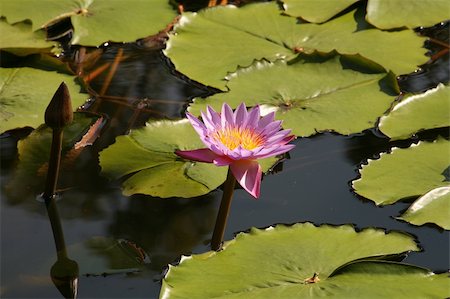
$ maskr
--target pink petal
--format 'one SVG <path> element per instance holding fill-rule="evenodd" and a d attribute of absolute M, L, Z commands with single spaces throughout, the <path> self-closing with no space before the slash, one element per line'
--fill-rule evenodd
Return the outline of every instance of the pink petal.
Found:
<path fill-rule="evenodd" d="M 204 149 L 191 150 L 185 151 L 177 150 L 176 149 L 175 154 L 185 159 L 189 160 L 202 162 L 211 163 L 216 159 L 218 155 L 213 152 L 209 149 Z"/>
<path fill-rule="evenodd" d="M 236 125 L 238 126 L 242 125 L 244 121 L 247 117 L 247 110 L 245 104 L 246 103 L 241 103 L 237 108 L 234 113 L 235 117 L 234 120 Z"/>
<path fill-rule="evenodd" d="M 245 127 L 252 128 L 256 128 L 259 120 L 260 118 L 260 111 L 259 106 L 256 106 L 250 110 L 246 119 L 244 122 L 243 126 Z"/>
<path fill-rule="evenodd" d="M 293 144 L 289 144 L 285 145 L 279 146 L 274 146 L 274 147 L 261 150 L 259 153 L 254 155 L 254 158 L 259 159 L 275 156 L 289 151 L 295 147 L 295 145 Z"/>
<path fill-rule="evenodd" d="M 280 130 L 282 121 L 274 121 L 268 124 L 263 128 L 261 128 L 261 133 L 268 136 L 269 135 L 271 135 L 276 132 Z"/>
<path fill-rule="evenodd" d="M 241 159 L 245 159 L 249 157 L 253 156 L 253 150 L 248 150 L 244 148 L 240 145 L 233 151 L 239 154 L 240 158 Z"/>
<path fill-rule="evenodd" d="M 213 139 L 208 136 L 204 137 L 206 138 L 201 138 L 202 141 L 207 147 L 208 148 L 216 154 L 220 156 L 224 155 L 226 153 L 227 149 L 222 143 L 219 143 L 217 142 Z"/>
<path fill-rule="evenodd" d="M 261 167 L 256 160 L 241 160 L 235 162 L 230 165 L 231 170 L 234 176 L 241 186 L 249 193 L 254 197 L 258 198 L 260 194 L 260 188 L 262 173 Z"/>
<path fill-rule="evenodd" d="M 214 131 L 215 129 L 215 125 L 214 123 L 208 115 L 203 112 L 201 112 L 202 119 L 204 123 L 206 128 L 210 131 Z"/>
<path fill-rule="evenodd" d="M 217 166 L 227 166 L 234 162 L 235 161 L 226 156 L 216 156 L 218 157 L 214 158 L 213 163 Z"/>
<path fill-rule="evenodd" d="M 283 144 L 284 142 L 285 144 L 290 142 L 295 139 L 295 135 L 288 135 L 290 136 L 286 136 L 283 140 Z"/>
<path fill-rule="evenodd" d="M 188 119 L 197 133 L 201 136 L 203 136 L 205 135 L 207 130 L 204 124 L 196 117 L 190 113 L 186 111 L 186 115 Z"/>
<path fill-rule="evenodd" d="M 261 118 L 258 123 L 258 127 L 259 129 L 263 129 L 267 126 L 274 121 L 275 113 L 273 111 L 269 113 Z"/>
<path fill-rule="evenodd" d="M 210 106 L 208 104 L 207 109 L 207 114 L 208 116 L 215 125 L 218 126 L 220 125 L 220 117 L 218 113 Z"/>
<path fill-rule="evenodd" d="M 224 103 L 223 103 L 221 115 L 221 122 L 222 128 L 225 128 L 229 126 L 234 126 L 234 116 L 231 108 L 228 104 Z"/>
<path fill-rule="evenodd" d="M 281 143 L 279 142 L 282 141 L 291 133 L 291 130 L 289 129 L 287 130 L 283 130 L 271 135 L 266 141 L 267 144 L 270 145 L 277 143 Z"/>

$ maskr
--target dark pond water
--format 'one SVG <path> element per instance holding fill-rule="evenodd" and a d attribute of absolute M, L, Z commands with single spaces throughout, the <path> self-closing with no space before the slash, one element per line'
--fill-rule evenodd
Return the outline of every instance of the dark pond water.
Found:
<path fill-rule="evenodd" d="M 63 192 L 57 203 L 69 257 L 77 262 L 79 267 L 77 298 L 158 298 L 161 274 L 167 264 L 175 262 L 180 255 L 207 251 L 221 195 L 220 189 L 200 198 L 186 199 L 177 198 L 163 199 L 140 195 L 129 197 L 122 196 L 118 182 L 111 182 L 99 175 L 97 152 L 114 142 L 114 137 L 142 124 L 150 117 L 159 117 L 161 113 L 169 117 L 179 117 L 191 96 L 213 92 L 192 82 L 187 83 L 171 71 L 159 50 L 140 45 L 132 45 L 120 50 L 116 47 L 105 48 L 103 55 L 94 65 L 87 66 L 85 71 L 91 74 L 103 64 L 113 62 L 120 51 L 123 57 L 109 85 L 104 87 L 109 75 L 105 72 L 87 82 L 92 94 L 103 95 L 90 105 L 91 110 L 110 115 L 111 121 L 96 144 L 85 149 L 72 170 L 61 174 L 74 184 Z M 410 205 L 401 203 L 381 208 L 351 192 L 350 182 L 357 177 L 357 168 L 360 163 L 393 146 L 407 146 L 410 141 L 393 144 L 371 131 L 361 134 L 346 137 L 328 133 L 297 140 L 297 146 L 276 173 L 264 176 L 260 200 L 255 200 L 242 190 L 236 190 L 225 236 L 226 240 L 232 239 L 235 233 L 254 227 L 265 227 L 278 223 L 312 222 L 316 224 L 328 223 L 337 225 L 351 223 L 357 228 L 375 227 L 406 232 L 416 237 L 423 251 L 409 254 L 405 262 L 444 272 L 450 267 L 449 254 L 450 234 L 431 225 L 418 227 L 393 219 Z M 38 190 L 32 190 L 19 197 L 15 196 L 16 190 L 6 188 L 13 177 L 16 157 L 13 137 L 4 136 L 1 140 L 2 157 L 1 174 L 1 282 L 0 297 L 5 298 L 61 298 L 50 277 L 50 269 L 57 259 L 52 232 L 45 205 L 37 199 Z M 121 248 L 138 248 L 130 255 L 133 259 L 139 251 L 141 258 L 139 267 L 116 267 L 124 261 L 108 250 L 117 246 L 117 241 L 103 250 L 94 250 L 91 240 L 118 240 L 120 244 L 132 244 Z M 448 130 L 438 130 L 420 139 L 432 139 L 439 135 L 448 136 Z M 117 270 L 104 273 L 95 271 L 104 268 Z M 30 182 L 23 181 L 24 187 Z"/>

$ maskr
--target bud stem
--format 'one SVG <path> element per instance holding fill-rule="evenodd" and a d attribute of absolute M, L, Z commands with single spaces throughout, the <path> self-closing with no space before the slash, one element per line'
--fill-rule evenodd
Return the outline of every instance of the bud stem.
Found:
<path fill-rule="evenodd" d="M 51 147 L 47 176 L 46 181 L 43 197 L 47 205 L 50 200 L 52 200 L 55 194 L 57 183 L 59 171 L 60 162 L 62 147 L 63 132 L 63 128 L 53 128 L 52 142 Z"/>

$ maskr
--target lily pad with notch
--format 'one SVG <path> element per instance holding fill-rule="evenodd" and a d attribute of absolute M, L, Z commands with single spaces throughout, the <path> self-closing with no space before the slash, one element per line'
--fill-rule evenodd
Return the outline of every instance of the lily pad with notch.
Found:
<path fill-rule="evenodd" d="M 377 120 L 390 106 L 397 92 L 394 76 L 375 69 L 367 69 L 363 72 L 351 68 L 351 64 L 368 62 L 360 57 L 350 57 L 336 56 L 327 60 L 323 60 L 319 63 L 301 59 L 291 63 L 280 61 L 272 63 L 266 61 L 255 63 L 251 67 L 241 69 L 228 77 L 228 92 L 216 94 L 205 99 L 197 98 L 187 110 L 197 116 L 208 104 L 217 110 L 224 102 L 235 108 L 243 101 L 248 106 L 261 105 L 263 110 L 276 111 L 276 118 L 283 120 L 283 128 L 290 128 L 295 135 L 304 137 L 325 131 L 332 131 L 346 135 L 359 132 L 375 126 Z"/>
<path fill-rule="evenodd" d="M 71 43 L 89 46 L 98 46 L 105 42 L 111 41 L 118 42 L 130 42 L 157 33 L 171 23 L 176 16 L 176 12 L 167 0 L 152 0 L 148 1 L 134 0 L 120 0 L 116 1 L 102 0 L 68 0 L 50 1 L 26 0 L 24 1 L 2 1 L 2 16 L 6 17 L 8 23 L 13 24 L 27 19 L 32 21 L 33 30 L 38 30 L 66 18 L 70 18 L 74 29 Z"/>
<path fill-rule="evenodd" d="M 232 240 L 225 243 L 222 251 L 212 251 L 201 254 L 183 257 L 178 265 L 170 267 L 163 280 L 160 298 L 321 298 L 325 297 L 336 298 L 359 298 L 374 295 L 370 298 L 410 298 L 412 295 L 422 297 L 432 296 L 443 297 L 450 294 L 448 288 L 449 278 L 444 274 L 437 275 L 428 270 L 404 264 L 383 260 L 381 256 L 399 254 L 409 251 L 417 251 L 418 247 L 413 238 L 409 235 L 398 232 L 386 232 L 380 229 L 369 228 L 356 232 L 351 225 L 338 226 L 322 225 L 317 227 L 310 223 L 299 223 L 292 226 L 278 225 L 264 229 L 253 228 L 247 233 L 240 233 Z"/>
<path fill-rule="evenodd" d="M 312 54 L 316 51 L 323 53 L 337 52 L 352 55 L 358 54 L 397 74 L 408 73 L 427 61 L 423 47 L 424 38 L 418 36 L 411 30 L 387 32 L 372 28 L 364 19 L 364 13 L 360 10 L 355 10 L 324 24 L 314 24 L 298 23 L 297 19 L 284 15 L 275 2 L 248 5 L 241 8 L 226 6 L 203 10 L 197 13 L 184 13 L 175 28 L 175 32 L 169 37 L 165 53 L 174 64 L 177 70 L 196 81 L 224 90 L 226 83 L 224 79 L 228 73 L 233 72 L 239 67 L 248 67 L 256 60 L 265 59 L 272 62 L 279 59 L 290 60 L 300 53 Z"/>
<path fill-rule="evenodd" d="M 431 143 L 422 141 L 405 149 L 399 148 L 392 149 L 391 153 L 383 153 L 378 160 L 369 160 L 367 164 L 362 166 L 360 178 L 352 182 L 352 186 L 357 194 L 373 201 L 378 205 L 387 205 L 406 199 L 419 197 L 400 218 L 411 223 L 419 225 L 426 223 L 434 223 L 444 228 L 449 229 L 448 216 L 450 212 L 450 198 L 448 194 L 449 182 L 444 174 L 450 164 L 449 154 L 450 148 L 450 141 L 440 138 Z"/>

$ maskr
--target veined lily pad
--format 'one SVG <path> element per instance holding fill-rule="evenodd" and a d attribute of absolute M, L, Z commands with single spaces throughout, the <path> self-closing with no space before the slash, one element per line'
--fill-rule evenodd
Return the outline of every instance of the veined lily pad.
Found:
<path fill-rule="evenodd" d="M 254 60 L 266 59 L 270 61 L 293 58 L 297 52 L 312 53 L 316 51 L 327 53 L 335 50 L 342 54 L 359 54 L 398 74 L 411 72 L 416 66 L 426 62 L 425 51 L 422 47 L 424 39 L 418 36 L 411 30 L 392 32 L 385 32 L 375 29 L 360 29 L 369 26 L 364 20 L 363 14 L 353 11 L 322 25 L 312 24 L 299 24 L 295 18 L 282 15 L 276 2 L 247 5 L 239 9 L 233 6 L 218 7 L 204 10 L 198 13 L 187 13 L 182 16 L 174 34 L 170 36 L 165 52 L 180 72 L 201 83 L 223 89 L 225 85 L 224 77 L 230 72 L 234 72 L 239 66 L 244 67 L 251 65 Z"/>
<path fill-rule="evenodd" d="M 206 163 L 186 161 L 180 158 L 174 153 L 176 149 L 187 150 L 206 148 L 186 118 L 179 121 L 158 121 L 150 123 L 144 128 L 132 131 L 130 135 L 124 136 L 119 136 L 114 144 L 100 153 L 100 164 L 105 175 L 116 178 L 127 176 L 122 185 L 124 195 L 130 195 L 138 193 L 161 197 L 193 197 L 206 194 L 220 186 L 225 180 L 228 167 L 218 167 L 212 164 Z M 266 171 L 277 160 L 273 158 L 265 159 L 263 167 Z"/>
<path fill-rule="evenodd" d="M 388 115 L 381 117 L 379 127 L 381 131 L 392 139 L 400 139 L 407 138 L 419 131 L 423 130 L 450 126 L 450 87 L 441 84 L 436 88 L 429 90 L 422 94 L 408 96 L 399 103 L 395 105 Z"/>
<path fill-rule="evenodd" d="M 430 191 L 415 201 L 399 219 L 402 219 L 416 225 L 422 225 L 426 223 L 434 223 L 445 229 L 450 230 L 450 186 L 445 187 L 439 187 Z"/>
<path fill-rule="evenodd" d="M 317 23 L 321 23 L 326 21 L 330 19 L 354 3 L 358 2 L 360 0 L 317 0 L 313 1 L 309 0 L 283 0 L 283 6 L 287 14 L 292 15 L 290 16 L 300 17 L 310 22 Z"/>
<path fill-rule="evenodd" d="M 205 253 L 182 258 L 179 265 L 170 267 L 163 281 L 160 298 L 324 298 L 391 298 L 409 298 L 413 296 L 424 297 L 428 295 L 445 297 L 448 293 L 448 278 L 444 275 L 433 275 L 430 271 L 412 266 L 384 261 L 376 261 L 386 255 L 395 255 L 406 251 L 419 250 L 411 236 L 396 232 L 385 233 L 383 230 L 370 228 L 357 232 L 349 225 L 335 227 L 327 225 L 317 227 L 309 223 L 290 226 L 280 225 L 263 230 L 253 228 L 249 233 L 240 233 L 235 239 L 225 243 L 222 251 Z M 369 259 L 362 262 L 354 262 L 361 259 Z M 319 275 L 313 279 L 314 272 Z"/>
<path fill-rule="evenodd" d="M 49 42 L 45 40 L 45 32 L 41 30 L 33 32 L 31 29 L 31 25 L 24 22 L 18 23 L 11 25 L 4 20 L 0 18 L 0 30 L 1 34 L 0 39 L 0 49 L 6 51 L 13 53 L 17 55 L 24 56 L 35 53 L 44 52 L 50 52 L 51 48 L 55 46 L 56 42 Z"/>
<path fill-rule="evenodd" d="M 391 153 L 381 154 L 379 160 L 369 160 L 367 165 L 363 165 L 360 171 L 361 175 L 360 179 L 353 181 L 353 187 L 356 193 L 375 202 L 378 205 L 392 204 L 404 198 L 421 196 L 435 188 L 449 186 L 443 173 L 450 166 L 450 141 L 441 138 L 433 142 L 420 142 L 406 149 L 394 148 Z"/>
<path fill-rule="evenodd" d="M 97 46 L 104 42 L 110 41 L 121 42 L 128 42 L 154 34 L 161 30 L 171 22 L 176 15 L 168 0 L 120 0 L 116 1 L 104 0 L 69 0 L 53 1 L 24 0 L 20 1 L 2 1 L 2 16 L 6 16 L 8 23 L 14 23 L 28 19 L 32 21 L 34 31 L 60 19 L 70 17 L 74 27 L 73 44 L 80 44 L 88 46 Z"/>
<path fill-rule="evenodd" d="M 0 68 L 0 132 L 16 128 L 28 126 L 35 127 L 43 123 L 45 110 L 58 86 L 65 81 L 70 91 L 73 106 L 76 108 L 85 102 L 87 95 L 79 93 L 80 87 L 74 83 L 74 77 L 68 75 L 24 67 L 22 68 Z"/>
<path fill-rule="evenodd" d="M 243 101 L 247 106 L 262 105 L 265 109 L 277 111 L 276 117 L 283 120 L 283 127 L 292 129 L 294 134 L 298 136 L 309 136 L 321 131 L 331 130 L 343 134 L 355 133 L 374 126 L 376 119 L 387 110 L 394 98 L 390 95 L 380 90 L 380 82 L 384 77 L 391 89 L 389 92 L 394 93 L 396 84 L 392 77 L 384 73 L 369 74 L 352 70 L 343 66 L 341 62 L 343 58 L 338 56 L 322 63 L 307 63 L 300 61 L 290 64 L 279 61 L 274 63 L 264 62 L 256 63 L 251 67 L 243 69 L 228 77 L 229 81 L 227 85 L 229 92 L 216 94 L 206 99 L 195 98 L 194 104 L 189 107 L 189 111 L 197 115 L 209 105 L 217 110 L 224 102 L 235 108 Z"/>
<path fill-rule="evenodd" d="M 410 0 L 406 1 L 402 0 L 369 0 L 367 7 L 367 20 L 378 28 L 385 29 L 397 28 L 405 26 L 411 28 L 422 26 L 426 27 L 431 26 L 439 22 L 450 19 L 450 12 L 448 0 Z"/>

